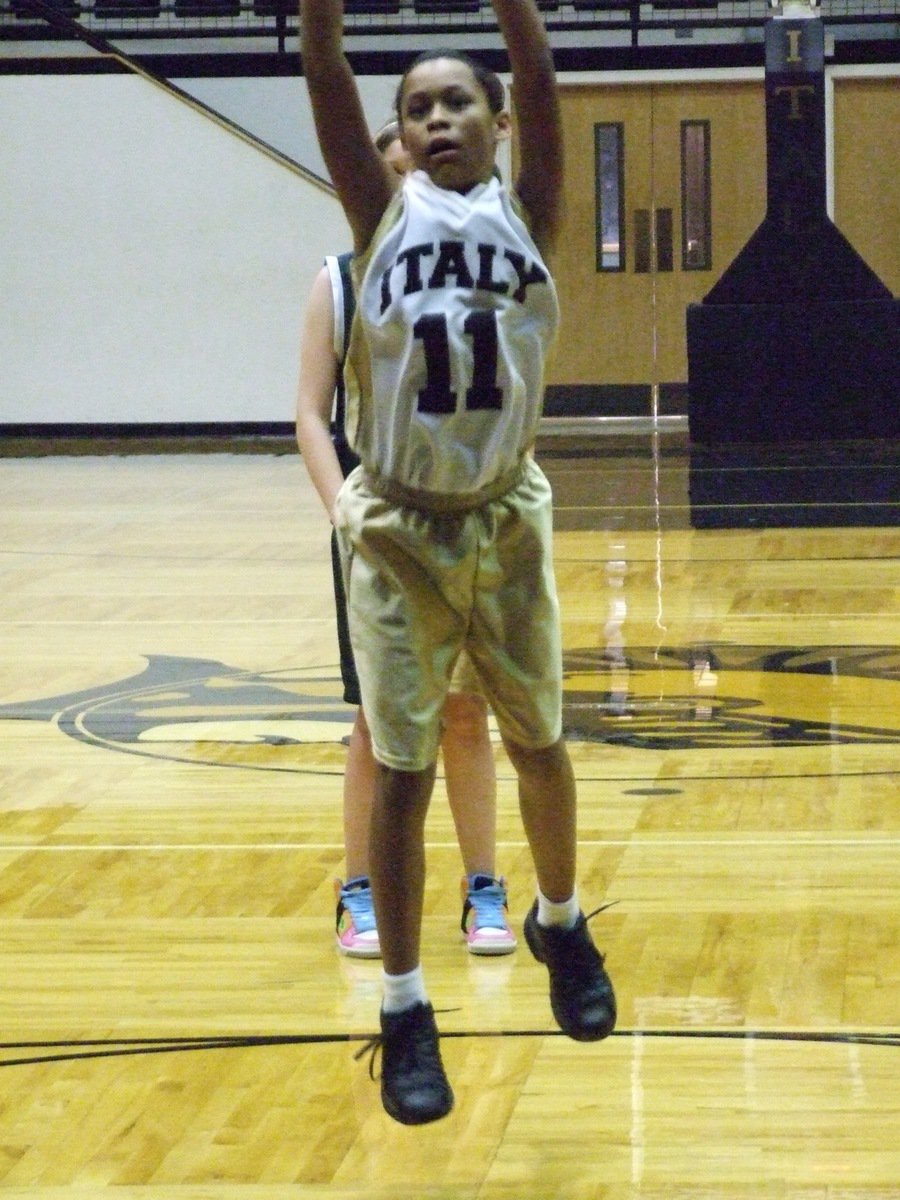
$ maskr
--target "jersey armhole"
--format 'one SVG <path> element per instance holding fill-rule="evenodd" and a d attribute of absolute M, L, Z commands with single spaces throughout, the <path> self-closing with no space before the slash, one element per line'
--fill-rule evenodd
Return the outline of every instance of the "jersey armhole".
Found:
<path fill-rule="evenodd" d="M 339 257 L 330 255 L 325 257 L 325 266 L 328 272 L 331 290 L 333 321 L 333 351 L 338 362 L 343 361 L 346 336 L 342 272 Z"/>

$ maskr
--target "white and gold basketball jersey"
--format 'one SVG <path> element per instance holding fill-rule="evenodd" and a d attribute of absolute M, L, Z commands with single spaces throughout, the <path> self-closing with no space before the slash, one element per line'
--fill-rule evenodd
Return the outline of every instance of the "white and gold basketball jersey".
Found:
<path fill-rule="evenodd" d="M 514 469 L 534 440 L 543 400 L 543 370 L 557 332 L 559 311 L 555 287 L 523 220 L 516 214 L 508 194 L 496 177 L 464 194 L 437 187 L 422 170 L 407 176 L 366 252 L 352 263 L 358 303 L 345 376 L 348 393 L 348 434 L 368 471 L 413 489 L 445 494 L 478 492 Z"/>

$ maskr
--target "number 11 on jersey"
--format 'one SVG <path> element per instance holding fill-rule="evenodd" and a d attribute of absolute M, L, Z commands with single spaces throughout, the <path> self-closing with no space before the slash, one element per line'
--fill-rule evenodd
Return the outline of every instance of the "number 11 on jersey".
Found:
<path fill-rule="evenodd" d="M 418 408 L 420 412 L 438 415 L 456 412 L 457 396 L 451 389 L 450 350 L 446 316 L 442 314 L 425 314 L 417 320 L 413 327 L 414 336 L 422 342 L 426 368 L 426 386 L 418 392 Z M 469 410 L 502 409 L 503 392 L 497 385 L 498 340 L 496 314 L 493 310 L 472 310 L 466 318 L 462 329 L 471 338 L 473 354 L 473 373 L 471 385 L 465 392 L 465 408 Z"/>

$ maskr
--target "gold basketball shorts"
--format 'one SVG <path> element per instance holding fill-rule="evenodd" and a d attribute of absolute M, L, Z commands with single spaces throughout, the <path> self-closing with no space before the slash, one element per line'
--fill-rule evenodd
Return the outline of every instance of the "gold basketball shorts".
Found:
<path fill-rule="evenodd" d="M 559 611 L 552 561 L 552 498 L 549 484 L 539 466 L 529 456 L 509 489 L 471 509 L 434 510 L 399 502 L 359 467 L 346 479 L 336 502 L 336 525 L 346 585 L 351 639 L 376 759 L 389 767 L 421 772 L 436 761 L 441 733 L 440 715 L 460 653 L 467 652 L 504 739 L 534 750 L 553 744 L 561 735 L 562 662 Z"/>

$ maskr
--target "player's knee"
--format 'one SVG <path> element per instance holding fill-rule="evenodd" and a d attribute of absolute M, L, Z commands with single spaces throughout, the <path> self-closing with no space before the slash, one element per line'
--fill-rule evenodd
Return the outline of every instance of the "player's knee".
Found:
<path fill-rule="evenodd" d="M 474 740 L 484 736 L 487 720 L 488 710 L 486 700 L 477 693 L 456 692 L 448 695 L 442 712 L 442 721 L 444 733 L 459 739 Z"/>
<path fill-rule="evenodd" d="M 507 736 L 503 736 L 504 746 L 516 772 L 530 774 L 545 774 L 569 770 L 569 757 L 565 739 L 561 736 L 549 746 L 536 748 L 523 745 Z"/>
<path fill-rule="evenodd" d="M 358 707 L 353 729 L 353 735 L 363 740 L 371 746 L 371 736 L 368 724 L 362 707 Z"/>

